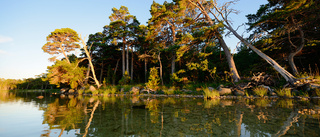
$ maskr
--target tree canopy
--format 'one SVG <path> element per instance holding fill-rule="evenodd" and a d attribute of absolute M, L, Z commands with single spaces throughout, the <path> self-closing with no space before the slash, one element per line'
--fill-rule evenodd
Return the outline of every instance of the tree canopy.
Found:
<path fill-rule="evenodd" d="M 80 39 L 77 32 L 72 29 L 68 28 L 60 28 L 62 29 L 57 29 L 47 36 L 47 42 L 42 48 L 44 52 L 49 53 L 49 54 L 55 56 L 49 60 L 55 61 L 57 56 L 54 55 L 58 55 L 62 53 L 67 61 L 70 63 L 70 62 L 67 56 L 67 53 L 75 50 L 76 49 L 80 48 L 80 45 L 76 42 L 79 42 Z"/>

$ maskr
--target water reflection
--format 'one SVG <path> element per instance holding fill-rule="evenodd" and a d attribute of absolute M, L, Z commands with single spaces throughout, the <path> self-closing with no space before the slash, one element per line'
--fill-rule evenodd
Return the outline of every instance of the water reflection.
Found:
<path fill-rule="evenodd" d="M 52 132 L 59 132 L 55 135 L 62 136 L 160 136 L 284 136 L 320 136 L 320 115 L 320 100 L 298 100 L 288 99 L 284 100 L 276 99 L 253 99 L 231 100 L 218 99 L 212 100 L 206 100 L 195 98 L 178 98 L 170 97 L 164 98 L 133 96 L 89 96 L 79 96 L 75 97 L 71 96 L 62 97 L 43 94 L 44 99 L 35 98 L 39 95 L 25 94 L 22 93 L 14 94 L 8 92 L 0 94 L 1 102 L 5 101 L 8 102 L 13 101 L 18 98 L 24 100 L 25 102 L 34 101 L 38 104 L 40 110 L 44 110 L 43 117 L 43 125 L 47 125 L 48 129 L 43 130 L 42 136 L 53 136 Z"/>

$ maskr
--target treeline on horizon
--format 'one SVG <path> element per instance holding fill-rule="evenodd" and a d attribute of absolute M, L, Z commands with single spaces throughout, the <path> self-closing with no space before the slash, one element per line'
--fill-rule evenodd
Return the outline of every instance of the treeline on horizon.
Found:
<path fill-rule="evenodd" d="M 103 26 L 102 31 L 90 35 L 85 44 L 86 51 L 83 47 L 81 57 L 65 54 L 80 47 L 81 38 L 74 30 L 67 28 L 57 29 L 47 37 L 47 42 L 42 49 L 53 56 L 50 60 L 55 61 L 54 65 L 48 67 L 48 73 L 32 78 L 22 80 L 0 79 L 0 89 L 46 89 L 60 87 L 69 87 L 77 89 L 85 85 L 99 83 L 103 85 L 120 85 L 148 83 L 151 68 L 156 68 L 160 81 L 156 84 L 180 86 L 187 83 L 216 83 L 237 82 L 258 72 L 264 72 L 279 80 L 283 80 L 283 74 L 268 63 L 266 59 L 257 54 L 245 41 L 249 41 L 251 45 L 277 62 L 281 66 L 296 77 L 311 75 L 319 75 L 319 69 L 317 65 L 320 61 L 319 28 L 320 24 L 319 17 L 320 8 L 319 1 L 305 0 L 268 0 L 267 4 L 261 5 L 256 14 L 247 15 L 248 20 L 246 24 L 251 34 L 248 38 L 243 38 L 242 42 L 238 45 L 234 54 L 230 54 L 230 45 L 226 45 L 223 37 L 236 35 L 230 28 L 230 22 L 224 19 L 220 20 L 214 16 L 206 16 L 206 13 L 216 13 L 219 9 L 214 1 L 196 0 L 173 0 L 173 2 L 165 2 L 161 4 L 153 2 L 150 9 L 151 17 L 146 25 L 141 25 L 134 15 L 130 14 L 127 7 L 113 8 L 110 17 L 110 24 Z M 67 36 L 60 49 L 51 47 L 59 46 L 55 44 L 61 41 L 63 36 Z M 231 12 L 230 3 L 226 3 L 224 8 Z M 67 58 L 58 60 L 56 55 L 63 55 Z M 221 13 L 217 16 L 228 15 L 229 12 Z M 90 66 L 90 60 L 93 65 L 94 72 Z M 290 84 L 290 79 L 286 79 Z"/>

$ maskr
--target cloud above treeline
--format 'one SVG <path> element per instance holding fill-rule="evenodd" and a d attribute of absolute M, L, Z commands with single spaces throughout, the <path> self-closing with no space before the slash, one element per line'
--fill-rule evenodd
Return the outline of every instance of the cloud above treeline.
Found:
<path fill-rule="evenodd" d="M 1 35 L 0 36 L 0 44 L 3 43 L 9 42 L 13 41 L 13 38 Z"/>

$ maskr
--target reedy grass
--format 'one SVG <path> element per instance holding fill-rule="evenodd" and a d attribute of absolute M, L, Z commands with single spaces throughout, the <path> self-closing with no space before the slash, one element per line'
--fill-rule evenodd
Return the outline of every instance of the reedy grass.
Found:
<path fill-rule="evenodd" d="M 280 90 L 276 90 L 277 95 L 281 97 L 289 97 L 289 98 L 293 97 L 292 92 L 291 94 L 291 89 L 278 89 Z"/>
<path fill-rule="evenodd" d="M 220 97 L 220 95 L 218 91 L 216 90 L 210 90 L 209 88 L 205 88 L 204 90 L 203 88 L 203 95 L 205 99 L 212 99 Z"/>
<path fill-rule="evenodd" d="M 260 97 L 265 97 L 263 96 L 267 95 L 268 89 L 261 87 L 257 87 L 253 89 L 254 94 L 258 95 Z"/>

